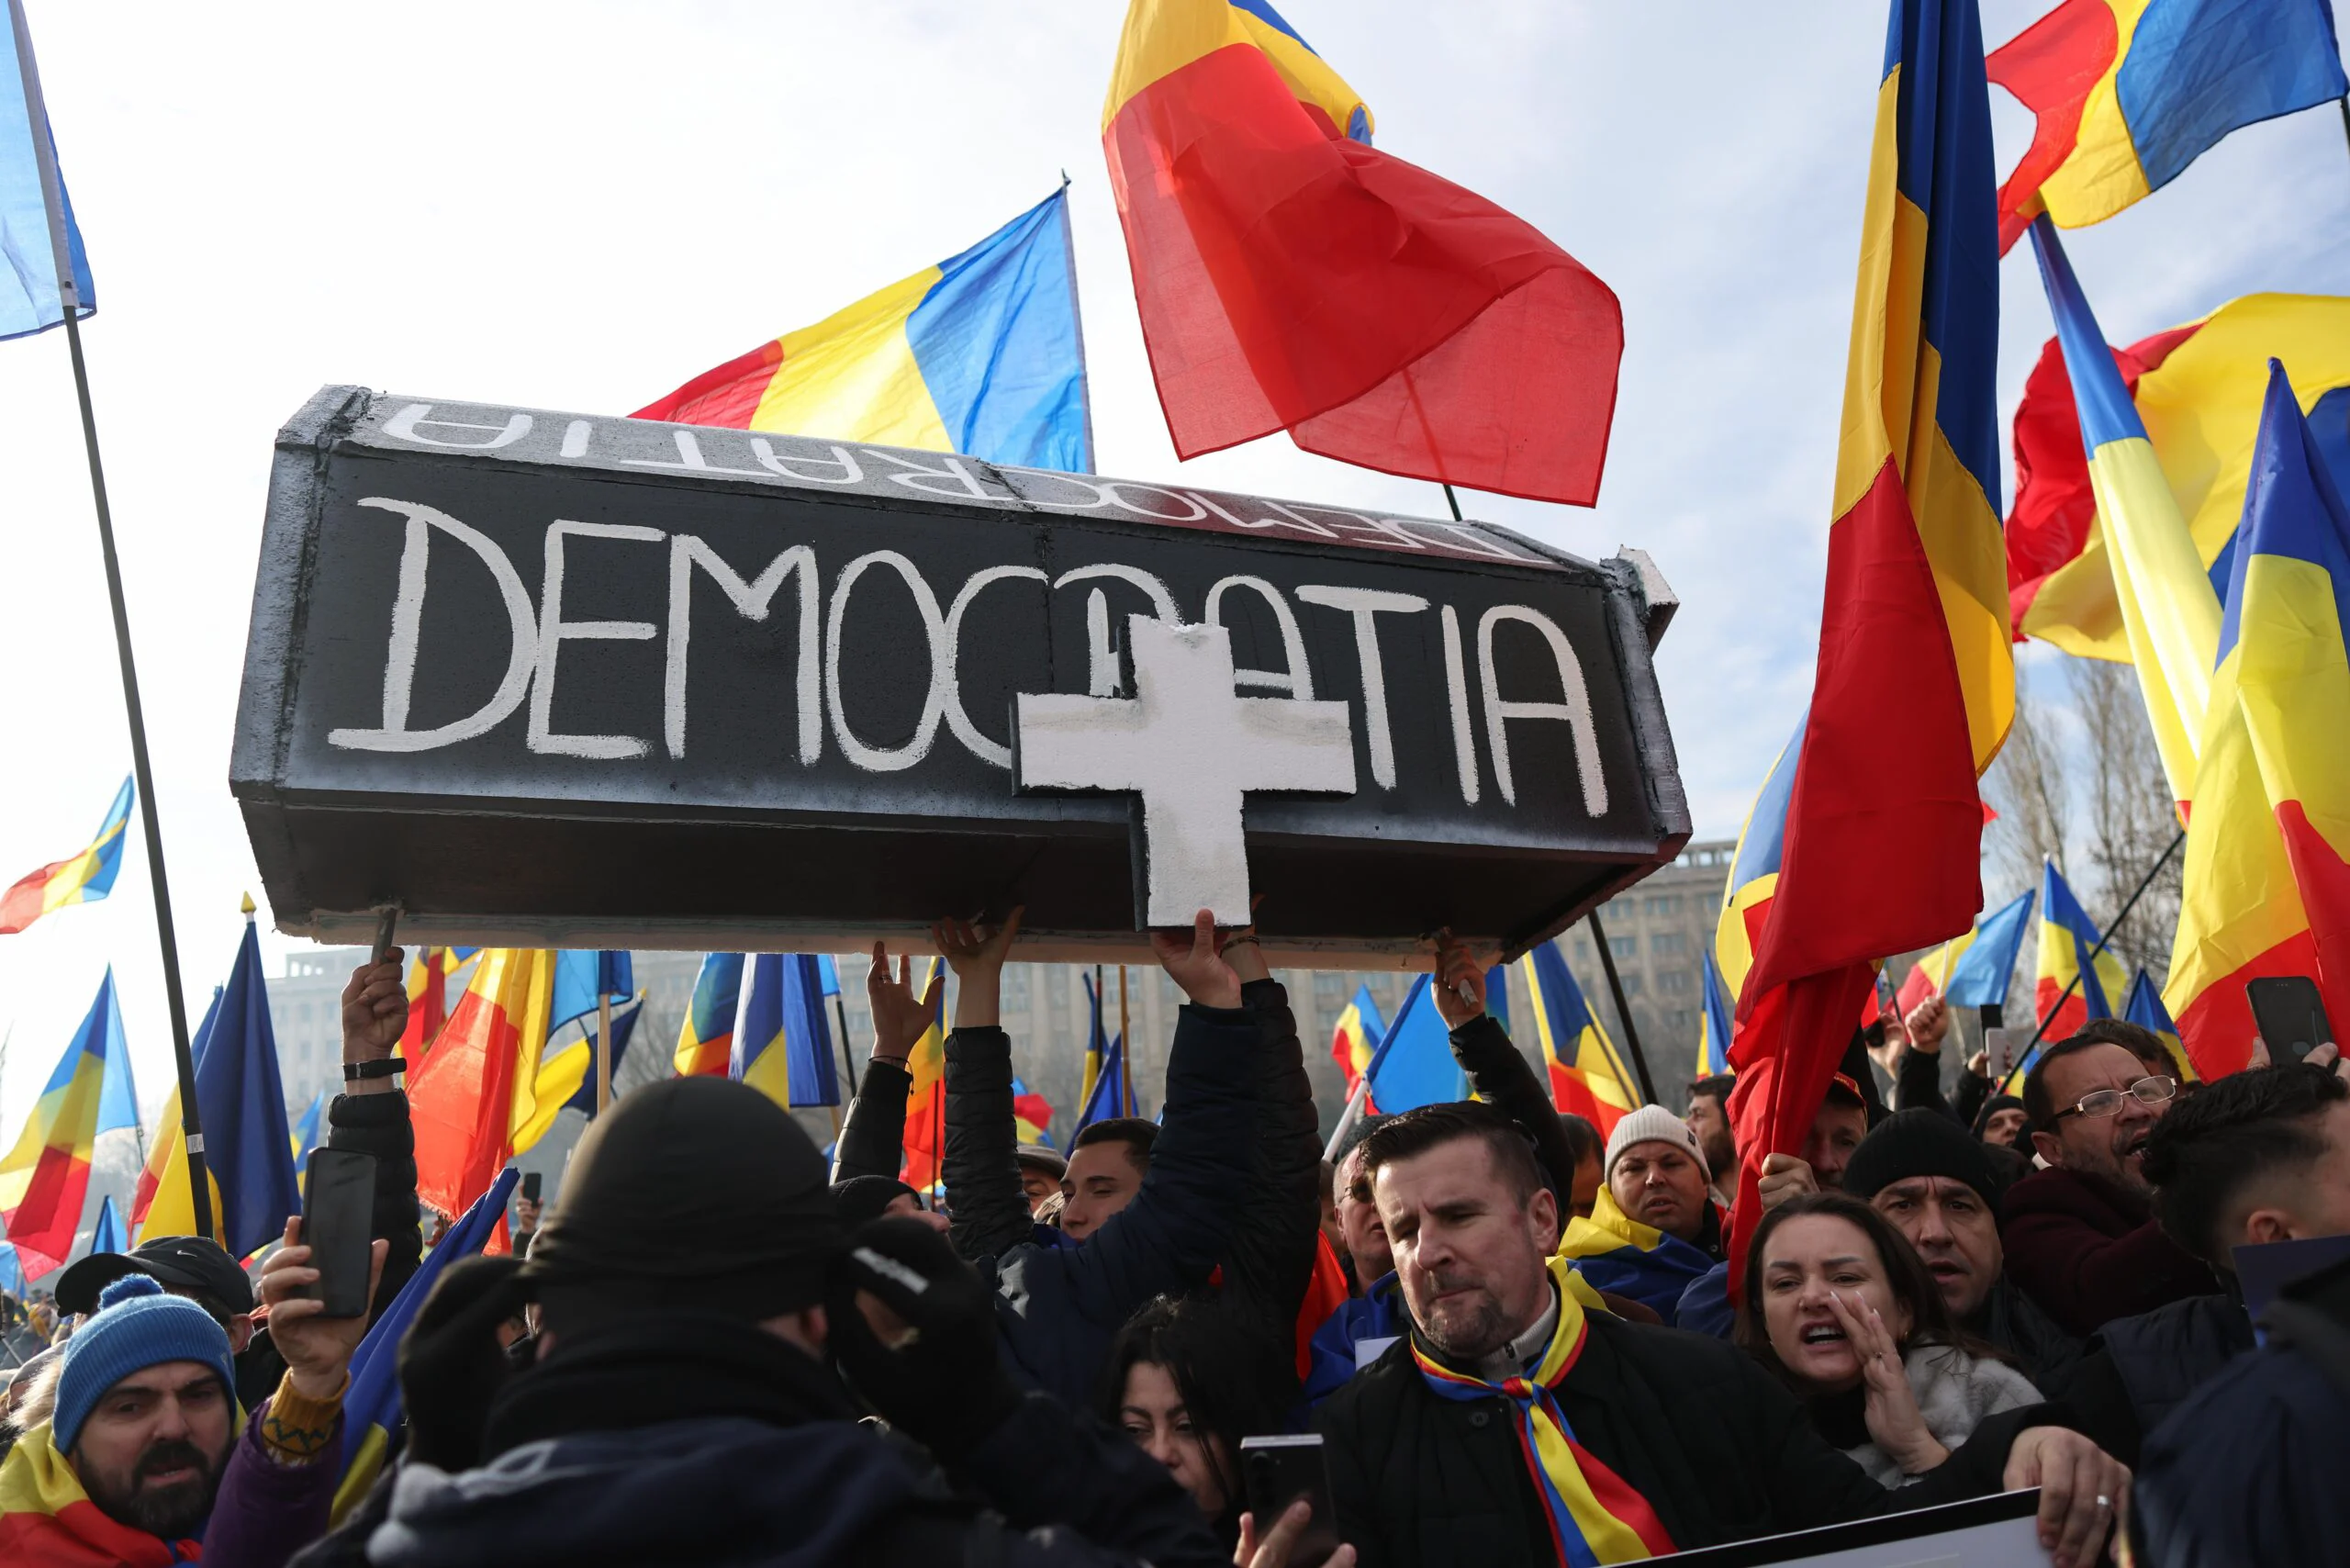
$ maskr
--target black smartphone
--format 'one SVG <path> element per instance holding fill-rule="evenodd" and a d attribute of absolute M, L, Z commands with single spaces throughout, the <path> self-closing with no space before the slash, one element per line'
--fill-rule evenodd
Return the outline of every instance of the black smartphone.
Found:
<path fill-rule="evenodd" d="M 2300 1061 L 2319 1045 L 2335 1042 L 2316 983 L 2307 976 L 2259 977 L 2246 982 L 2247 996 L 2258 1033 L 2268 1047 L 2272 1064 Z"/>
<path fill-rule="evenodd" d="M 320 1279 L 300 1294 L 325 1302 L 324 1316 L 337 1318 L 363 1317 L 368 1311 L 372 1218 L 376 1160 L 372 1155 L 328 1147 L 313 1149 L 308 1159 L 299 1240 L 311 1248 L 310 1266 L 319 1271 Z"/>
<path fill-rule="evenodd" d="M 520 1177 L 519 1187 L 519 1198 L 535 1204 L 540 1203 L 543 1187 L 542 1172 L 526 1170 Z"/>
<path fill-rule="evenodd" d="M 1253 1516 L 1260 1541 L 1291 1506 L 1303 1497 L 1310 1503 L 1313 1514 L 1287 1560 L 1292 1568 L 1316 1568 L 1339 1547 L 1322 1437 L 1319 1433 L 1247 1436 L 1240 1443 L 1240 1462 L 1248 1507 Z"/>

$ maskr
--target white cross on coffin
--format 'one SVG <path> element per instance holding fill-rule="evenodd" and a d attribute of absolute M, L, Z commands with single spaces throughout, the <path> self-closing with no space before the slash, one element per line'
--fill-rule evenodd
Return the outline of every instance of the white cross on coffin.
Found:
<path fill-rule="evenodd" d="M 1200 909 L 1211 910 L 1219 925 L 1248 924 L 1250 901 L 1243 823 L 1243 798 L 1249 790 L 1349 795 L 1358 788 L 1349 713 L 1346 702 L 1237 697 L 1228 632 L 1214 624 L 1181 625 L 1136 615 L 1126 629 L 1136 696 L 1130 699 L 1024 693 L 1017 696 L 1014 751 L 1018 788 L 1137 792 L 1142 801 L 1147 926 L 1189 926 Z"/>

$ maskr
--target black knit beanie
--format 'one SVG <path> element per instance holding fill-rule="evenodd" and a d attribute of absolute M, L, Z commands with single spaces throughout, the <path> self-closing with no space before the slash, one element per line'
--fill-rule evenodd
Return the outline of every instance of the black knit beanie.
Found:
<path fill-rule="evenodd" d="M 557 1332 L 581 1332 L 618 1319 L 681 1309 L 756 1322 L 817 1305 L 843 1234 L 826 1182 L 827 1169 L 811 1139 L 788 1113 L 755 1089 L 720 1077 L 696 1076 L 666 1081 L 633 1092 L 589 1127 L 571 1159 L 559 1202 L 534 1238 L 521 1278 Z"/>
<path fill-rule="evenodd" d="M 1981 1145 L 1957 1120 L 1937 1110 L 1913 1108 L 1894 1113 L 1865 1136 L 1852 1153 L 1843 1174 L 1844 1191 L 1865 1201 L 1893 1182 L 1923 1175 L 1957 1180 L 1973 1189 L 1996 1211 L 2001 1186 Z"/>
<path fill-rule="evenodd" d="M 868 1221 L 881 1217 L 890 1204 L 901 1196 L 920 1197 L 915 1189 L 904 1182 L 885 1175 L 870 1174 L 849 1178 L 832 1184 L 830 1193 L 844 1232 L 853 1231 Z"/>

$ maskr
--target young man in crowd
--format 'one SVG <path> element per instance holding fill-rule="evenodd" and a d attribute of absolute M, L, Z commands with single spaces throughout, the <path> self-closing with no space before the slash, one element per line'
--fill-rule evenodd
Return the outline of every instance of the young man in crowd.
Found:
<path fill-rule="evenodd" d="M 2110 1321 L 2219 1288 L 2210 1268 L 2157 1226 L 2143 1163 L 2147 1138 L 2175 1103 L 2176 1080 L 2148 1073 L 2139 1055 L 2109 1040 L 2076 1036 L 2046 1049 L 2026 1077 L 2022 1094 L 2036 1151 L 2049 1167 L 2024 1178 L 2004 1194 L 2001 1231 L 2009 1271 L 2020 1286 L 2069 1332 L 2086 1337 Z"/>
<path fill-rule="evenodd" d="M 1130 1315 L 1156 1296 L 1200 1289 L 1228 1252 L 1250 1206 L 1281 1204 L 1289 1194 L 1258 1179 L 1264 1034 L 1210 916 L 1203 912 L 1191 933 L 1152 935 L 1162 964 L 1186 995 L 1169 1059 L 1162 1124 L 1140 1151 L 1123 1134 L 1073 1148 L 1060 1236 L 1043 1239 L 1030 1219 L 1016 1159 L 1010 1039 L 999 1025 L 1001 971 L 1019 922 L 1016 912 L 992 930 L 942 923 L 935 938 L 958 979 L 953 1029 L 946 1043 L 945 1175 L 957 1251 L 977 1263 L 1001 1301 L 1003 1350 L 1019 1376 L 1078 1409 L 1091 1399 L 1114 1335 Z M 1302 1221 L 1313 1226 L 1312 1161 L 1319 1150 L 1307 1149 Z M 1253 945 L 1242 945 L 1234 956 L 1259 964 Z"/>
<path fill-rule="evenodd" d="M 1711 1177 L 1710 1186 L 1717 1202 L 1726 1212 L 1735 1201 L 1738 1164 L 1734 1138 L 1726 1103 L 1736 1080 L 1729 1074 L 1699 1078 L 1691 1083 L 1684 1119 L 1697 1136 L 1700 1149 Z"/>
<path fill-rule="evenodd" d="M 594 1123 L 573 1155 L 563 1194 L 515 1279 L 541 1310 L 538 1361 L 498 1388 L 479 1439 L 488 1470 L 405 1469 L 365 1551 L 375 1568 L 532 1567 L 594 1562 L 1133 1562 L 1206 1568 L 1223 1556 L 1189 1499 L 1149 1455 L 1011 1382 L 997 1351 L 992 1293 L 936 1233 L 906 1218 L 881 1218 L 845 1239 L 827 1192 L 825 1165 L 804 1131 L 766 1095 L 724 1079 L 690 1076 L 638 1089 Z M 442 1326 L 488 1346 L 505 1301 L 495 1298 Z M 907 1443 L 877 1435 L 828 1356 Z M 403 1361 L 446 1358 L 452 1346 L 412 1340 Z M 913 1444 L 953 1471 L 953 1486 Z"/>
<path fill-rule="evenodd" d="M 1633 1324 L 1592 1308 L 1569 1263 L 1547 1256 L 1559 1212 L 1520 1132 L 1494 1108 L 1471 1103 L 1425 1107 L 1396 1117 L 1368 1140 L 1365 1158 L 1416 1331 L 1322 1406 L 1315 1424 L 1325 1434 L 1338 1531 L 1370 1568 L 1451 1561 L 1503 1565 L 1620 1560 L 1789 1530 L 2019 1486 L 2042 1485 L 2040 1534 L 2062 1568 L 2087 1568 L 2126 1494 L 2127 1473 L 2077 1434 L 2045 1424 L 2045 1406 L 1992 1416 L 1946 1462 L 1899 1492 L 1888 1492 L 1818 1435 L 1790 1394 L 1742 1351 L 1705 1338 Z M 1586 1494 L 1605 1500 L 1596 1516 L 1564 1502 Z"/>
<path fill-rule="evenodd" d="M 2157 1124 L 2143 1148 L 2143 1174 L 2153 1186 L 2155 1216 L 2168 1236 L 2209 1264 L 2224 1288 L 2107 1322 L 2093 1339 L 2077 1384 L 2068 1394 L 2118 1457 L 2135 1463 L 2141 1439 L 2255 1342 L 2252 1321 L 2235 1283 L 2233 1251 L 2236 1247 L 2350 1233 L 2350 1088 L 2327 1064 L 2303 1062 L 2244 1070 L 2214 1081 Z"/>
<path fill-rule="evenodd" d="M 1872 1130 L 1854 1153 L 1844 1172 L 1844 1190 L 1870 1204 L 1916 1248 L 1959 1327 L 2006 1353 L 2045 1395 L 2064 1398 L 2082 1352 L 2081 1342 L 2057 1326 L 2009 1278 L 1998 1225 L 2000 1186 L 1985 1148 L 1963 1126 L 1939 1110 L 1914 1108 L 1897 1112 Z"/>

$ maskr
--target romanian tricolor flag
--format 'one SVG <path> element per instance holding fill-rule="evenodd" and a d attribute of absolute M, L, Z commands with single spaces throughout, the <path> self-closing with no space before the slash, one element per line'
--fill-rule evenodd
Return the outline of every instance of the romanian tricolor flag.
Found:
<path fill-rule="evenodd" d="M 490 1186 L 518 1147 L 517 1138 L 538 1115 L 537 1083 L 542 1057 L 552 1027 L 558 953 L 553 950 L 486 948 L 431 1056 L 408 1079 L 420 1200 L 444 1215 L 461 1215 Z"/>
<path fill-rule="evenodd" d="M 1783 853 L 1787 815 L 1803 734 L 1808 722 L 1807 708 L 1791 739 L 1775 759 L 1740 832 L 1727 882 L 1723 908 L 1718 921 L 1714 954 L 1733 1010 L 1740 999 L 1776 889 Z"/>
<path fill-rule="evenodd" d="M 2199 321 L 2164 330 L 2110 353 L 2125 394 L 2133 406 L 2219 600 L 2224 601 L 2271 357 L 2283 361 L 2338 487 L 2350 481 L 2350 298 L 2265 293 L 2232 300 Z M 2127 663 L 2132 657 L 2102 532 L 2064 343 L 2052 337 L 2026 383 L 2012 430 L 2019 488 L 2006 525 L 2011 610 L 2018 635 L 2039 638 L 2075 655 Z"/>
<path fill-rule="evenodd" d="M 2034 1003 L 2043 1039 L 2058 1043 L 2076 1033 L 2088 1020 L 2116 1016 L 2115 1000 L 2126 994 L 2128 973 L 2112 951 L 2099 947 L 2101 932 L 2078 902 L 2052 859 L 2044 862 L 2037 973 Z"/>
<path fill-rule="evenodd" d="M 815 956 L 763 954 L 754 959 L 751 991 L 743 1012 L 729 1068 L 730 1075 L 758 1089 L 783 1107 L 838 1105 L 840 1097 L 818 960 Z"/>
<path fill-rule="evenodd" d="M 127 824 L 134 796 L 132 779 L 126 778 L 95 836 L 85 850 L 26 875 L 0 896 L 0 935 L 18 933 L 49 912 L 72 904 L 96 901 L 107 897 L 119 868 Z"/>
<path fill-rule="evenodd" d="M 2033 141 L 1998 193 L 2001 253 L 2043 211 L 2065 228 L 2100 222 L 2160 188 L 2233 129 L 2344 96 L 2345 86 L 2328 0 L 2063 0 L 2049 13 L 1988 58 L 1988 74 L 2035 115 Z"/>
<path fill-rule="evenodd" d="M 1997 230 L 1988 95 L 1974 0 L 1895 0 L 1880 85 L 1844 398 L 1817 675 L 1795 763 L 1772 909 L 1741 989 L 1731 1106 L 1742 1163 L 1731 1279 L 1737 1285 L 1762 1159 L 1800 1148 L 1874 984 L 1877 958 L 1938 943 L 1966 929 L 1982 902 L 1977 859 L 1984 818 L 1975 779 L 2001 746 L 2013 716 L 2013 669 L 1999 523 L 1996 392 Z M 1898 714 L 1902 745 L 1887 748 L 1885 726 Z"/>
<path fill-rule="evenodd" d="M 128 1054 L 110 968 L 89 1010 L 28 1117 L 18 1139 L 0 1163 L 0 1221 L 26 1279 L 37 1279 L 62 1265 L 72 1252 L 88 1185 L 96 1136 L 113 1126 L 136 1125 L 128 1078 Z M 124 1062 L 120 1090 L 110 1088 L 109 1060 Z"/>
<path fill-rule="evenodd" d="M 1013 1083 L 1013 1108 L 1018 1142 L 1051 1148 L 1053 1144 L 1049 1128 L 1054 1108 L 1044 1096 L 1030 1091 L 1016 1076 Z"/>
<path fill-rule="evenodd" d="M 1386 1024 L 1367 985 L 1361 985 L 1336 1022 L 1330 1054 L 1344 1073 L 1348 1096 L 1351 1097 L 1362 1073 L 1367 1070 L 1380 1041 L 1386 1032 Z M 1376 1114 L 1374 1109 L 1366 1105 L 1366 1114 Z"/>
<path fill-rule="evenodd" d="M 382 1309 L 352 1355 L 342 1406 L 344 1417 L 341 1473 L 331 1507 L 332 1523 L 341 1526 L 348 1510 L 372 1490 L 389 1452 L 392 1433 L 400 1426 L 402 1411 L 397 1363 L 400 1344 L 428 1295 L 451 1262 L 479 1254 L 506 1217 L 509 1202 L 521 1172 L 510 1168 L 501 1172 L 481 1197 L 454 1220 L 395 1298 Z"/>
<path fill-rule="evenodd" d="M 1905 1014 L 1931 995 L 1943 995 L 1952 1006 L 2003 1007 L 2017 958 L 2037 896 L 2036 889 L 2028 890 L 1982 919 L 1972 929 L 1924 957 L 1904 981 L 1897 1000 Z"/>
<path fill-rule="evenodd" d="M 961 454 L 994 463 L 1080 472 L 1092 471 L 1090 414 L 1065 187 L 971 248 L 856 302 L 813 326 L 787 333 L 704 374 L 636 412 L 635 418 L 819 437 Z"/>
<path fill-rule="evenodd" d="M 925 1193 L 938 1185 L 943 1176 L 945 1086 L 944 1081 L 944 1019 L 946 1000 L 942 959 L 932 958 L 922 993 L 930 1009 L 930 1023 L 903 1064 L 911 1078 L 903 1139 L 904 1164 L 900 1179 Z"/>
<path fill-rule="evenodd" d="M 1669 1327 L 1674 1324 L 1679 1301 L 1691 1283 L 1714 1267 L 1714 1260 L 1702 1249 L 1631 1218 L 1619 1208 L 1608 1189 L 1602 1185 L 1589 1218 L 1570 1215 L 1557 1252 L 1595 1290 L 1629 1297 L 1655 1310 Z"/>
<path fill-rule="evenodd" d="M 420 1062 L 434 1042 L 447 1017 L 445 981 L 477 949 L 430 946 L 420 948 L 408 968 L 404 982 L 409 1009 L 397 1052 L 412 1067 Z"/>
<path fill-rule="evenodd" d="M 2164 1005 L 2159 990 L 2143 967 L 2134 973 L 2122 1015 L 2126 1021 L 2148 1029 L 2156 1036 L 2174 1064 L 2174 1069 L 2182 1082 L 2198 1082 L 2201 1079 L 2186 1050 L 2177 1027 Z"/>
<path fill-rule="evenodd" d="M 71 1462 L 55 1448 L 50 1423 L 46 1418 L 19 1436 L 0 1465 L 0 1562 L 42 1568 L 159 1568 L 199 1561 L 203 1543 L 194 1538 L 169 1541 L 117 1520 L 86 1494 Z"/>
<path fill-rule="evenodd" d="M 674 1058 L 675 1071 L 678 1076 L 724 1076 L 730 1069 L 744 966 L 742 954 L 712 953 L 705 956 L 681 1028 Z"/>
<path fill-rule="evenodd" d="M 1605 1138 L 1622 1116 L 1641 1103 L 1636 1082 L 1579 988 L 1555 942 L 1544 942 L 1528 952 L 1521 961 L 1555 1108 L 1589 1120 Z"/>
<path fill-rule="evenodd" d="M 1705 991 L 1701 1018 L 1701 1032 L 1695 1074 L 1699 1078 L 1721 1075 L 1731 1070 L 1729 1055 L 1733 1036 L 1734 1003 L 1712 951 L 1701 952 Z"/>
<path fill-rule="evenodd" d="M 562 1103 L 562 1108 L 576 1110 L 591 1118 L 596 1113 L 595 1056 L 602 1047 L 596 1025 L 592 1022 L 582 1036 L 576 1070 L 565 1066 L 565 1072 L 577 1071 L 577 1084 Z M 616 1081 L 635 1027 L 641 1018 L 647 993 L 639 991 L 632 997 L 614 1004 L 611 1011 L 613 1046 L 611 1073 Z M 560 1087 L 560 1081 L 550 1081 L 546 1068 L 543 1067 L 541 1077 L 542 1093 Z"/>
<path fill-rule="evenodd" d="M 2214 1079 L 2245 1064 L 2254 1033 L 2244 983 L 2260 976 L 2300 974 L 2316 979 L 2330 1019 L 2350 1019 L 2350 690 L 2344 630 L 2350 625 L 2350 515 L 2282 368 L 2273 365 L 2230 588 L 2186 849 L 2181 911 L 2165 999 L 2200 1075 Z"/>
<path fill-rule="evenodd" d="M 2110 580 L 2163 766 L 2177 803 L 2188 802 L 2219 632 L 2220 603 L 2147 435 L 2051 224 L 2043 218 L 2033 223 L 2032 235 L 2077 409 L 2101 535 L 2108 547 Z"/>
<path fill-rule="evenodd" d="M 1267 0 L 1132 0 L 1103 110 L 1103 141 L 1159 399 L 1179 456 L 1189 458 L 1285 429 L 1302 449 L 1386 472 L 1571 504 L 1592 504 L 1604 465 L 1622 344 L 1621 309 L 1609 288 L 1528 224 L 1472 193 L 1371 146 L 1373 120 L 1360 98 Z"/>

